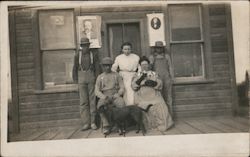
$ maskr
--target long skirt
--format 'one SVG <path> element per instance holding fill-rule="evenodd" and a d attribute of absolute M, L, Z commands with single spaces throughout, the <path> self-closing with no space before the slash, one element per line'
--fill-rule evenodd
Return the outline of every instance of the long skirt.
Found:
<path fill-rule="evenodd" d="M 131 86 L 132 78 L 134 77 L 135 73 L 136 72 L 131 72 L 121 71 L 118 73 L 122 76 L 125 88 L 125 92 L 123 97 L 125 102 L 126 106 L 130 105 L 134 105 L 134 91 Z"/>
<path fill-rule="evenodd" d="M 145 87 L 141 87 L 135 94 L 135 104 L 136 104 L 140 107 L 145 108 L 150 104 L 154 105 L 149 109 L 150 110 L 146 113 L 144 113 L 144 121 L 145 127 L 147 130 L 150 129 L 157 129 L 160 131 L 165 131 L 173 125 L 173 121 L 168 109 L 168 107 L 163 98 L 160 91 L 156 90 L 153 88 L 143 86 Z"/>

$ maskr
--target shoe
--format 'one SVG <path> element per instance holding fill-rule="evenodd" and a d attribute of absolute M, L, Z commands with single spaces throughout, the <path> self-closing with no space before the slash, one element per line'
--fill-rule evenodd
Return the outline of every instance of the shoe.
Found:
<path fill-rule="evenodd" d="M 97 128 L 96 124 L 94 123 L 91 124 L 91 129 L 94 130 L 98 129 Z"/>
<path fill-rule="evenodd" d="M 110 128 L 108 127 L 104 127 L 103 130 L 103 134 L 106 135 L 110 134 Z"/>
<path fill-rule="evenodd" d="M 81 131 L 84 131 L 90 129 L 90 128 L 89 124 L 85 124 L 81 129 Z"/>

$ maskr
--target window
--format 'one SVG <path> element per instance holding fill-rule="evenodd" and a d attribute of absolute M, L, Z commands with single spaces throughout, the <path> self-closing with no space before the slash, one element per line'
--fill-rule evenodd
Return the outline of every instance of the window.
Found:
<path fill-rule="evenodd" d="M 74 13 L 73 10 L 66 9 L 68 10 L 43 10 L 39 11 L 39 28 L 40 50 L 40 54 L 39 54 L 41 61 L 42 77 L 42 89 L 54 89 L 67 86 L 73 84 L 72 73 L 73 64 L 75 51 L 76 50 L 75 37 Z"/>
<path fill-rule="evenodd" d="M 169 8 L 170 30 L 170 50 L 174 67 L 174 75 L 176 80 L 181 79 L 186 79 L 184 80 L 190 79 L 194 80 L 195 79 L 201 79 L 205 78 L 204 57 L 204 43 L 202 31 L 201 6 L 199 5 L 170 5 Z"/>
<path fill-rule="evenodd" d="M 43 54 L 42 58 L 43 70 L 43 78 L 45 89 L 46 87 L 50 87 L 57 86 L 67 84 L 72 84 L 73 82 L 72 76 L 72 72 L 74 57 L 74 51 L 70 50 L 66 51 L 44 51 Z"/>
<path fill-rule="evenodd" d="M 132 22 L 128 23 L 115 23 L 109 24 L 107 25 L 108 31 L 109 46 L 109 50 L 111 57 L 115 58 L 116 56 L 120 54 L 122 42 L 129 42 L 131 43 L 133 47 L 132 49 L 136 54 L 140 56 L 141 48 L 140 29 L 140 23 L 138 22 Z"/>

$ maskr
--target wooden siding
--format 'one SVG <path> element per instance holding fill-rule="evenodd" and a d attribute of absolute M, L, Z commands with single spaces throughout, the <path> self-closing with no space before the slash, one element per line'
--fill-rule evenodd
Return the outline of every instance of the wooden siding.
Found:
<path fill-rule="evenodd" d="M 146 15 L 153 12 L 155 13 L 160 12 L 162 12 L 162 8 L 163 7 L 159 6 L 141 7 L 143 6 L 139 7 L 123 7 L 109 8 L 111 7 L 103 8 L 99 8 L 89 9 L 91 8 L 86 9 L 85 7 L 81 7 L 78 14 L 81 16 L 96 15 L 97 15 L 101 16 L 102 20 L 102 25 L 101 29 L 102 33 L 102 46 L 99 50 L 100 58 L 104 56 L 110 56 L 108 45 L 108 41 L 107 24 L 111 22 L 111 23 L 118 22 L 116 23 L 123 22 L 129 22 L 133 21 L 140 22 L 141 40 L 141 50 L 141 54 L 144 55 L 149 55 L 150 53 L 150 48 L 148 44 L 146 43 L 149 43 L 147 28 L 147 20 Z"/>
<path fill-rule="evenodd" d="M 80 124 L 79 105 L 79 98 L 77 92 L 47 93 L 42 93 L 38 94 L 34 92 L 37 88 L 36 64 L 36 51 L 34 45 L 34 23 L 33 18 L 36 18 L 32 10 L 31 9 L 17 10 L 15 16 L 15 25 L 16 41 L 15 41 L 17 61 L 17 74 L 16 76 L 18 88 L 19 116 L 20 129 L 31 128 L 39 128 L 57 126 L 77 125 Z M 214 81 L 206 83 L 185 84 L 178 84 L 174 85 L 174 111 L 177 118 L 182 117 L 191 117 L 225 115 L 231 114 L 232 110 L 232 96 L 233 90 L 231 79 L 231 71 L 233 70 L 230 65 L 230 60 L 228 46 L 228 32 L 233 33 L 227 28 L 226 8 L 224 4 L 219 5 L 209 5 L 208 8 L 209 12 L 208 13 L 209 17 L 203 20 L 209 20 L 210 26 L 209 37 L 211 41 L 211 63 L 213 76 L 212 78 Z M 146 13 L 161 12 L 162 7 L 158 6 L 159 7 L 152 7 L 149 11 L 137 8 L 137 10 L 125 10 L 120 8 L 115 14 L 110 11 L 110 7 L 107 12 L 99 11 L 101 12 L 92 12 L 89 10 L 85 10 L 83 7 L 76 9 L 76 16 L 81 15 L 98 15 L 102 16 L 102 38 L 103 46 L 99 51 L 100 58 L 108 55 L 105 30 L 105 22 L 111 20 L 128 19 L 133 18 L 139 20 L 141 20 L 143 25 L 146 26 Z M 142 48 L 142 55 L 149 55 L 150 51 L 148 44 L 145 44 Z M 143 42 L 148 43 L 147 31 L 145 27 L 143 31 Z"/>
<path fill-rule="evenodd" d="M 233 77 L 230 72 L 235 69 L 231 69 L 230 62 L 230 52 L 228 48 L 228 36 L 227 32 L 232 33 L 229 29 L 227 23 L 226 4 L 212 4 L 208 6 L 208 12 L 209 18 L 204 20 L 209 20 L 210 25 L 209 27 L 210 31 L 211 53 L 211 64 L 212 68 L 213 78 L 214 82 L 205 84 L 178 85 L 174 86 L 175 94 L 174 107 L 177 117 L 185 117 L 206 116 L 229 115 L 232 113 L 232 103 L 233 88 L 231 84 L 231 77 Z M 209 53 L 208 51 L 204 53 Z"/>
<path fill-rule="evenodd" d="M 36 86 L 36 79 L 35 75 L 36 69 L 35 56 L 36 56 L 34 48 L 34 40 L 33 31 L 34 27 L 32 21 L 35 15 L 33 13 L 31 9 L 25 9 L 27 10 L 16 11 L 15 16 L 16 45 L 17 65 L 17 80 L 18 84 L 19 106 L 19 122 L 21 130 L 27 128 L 36 128 L 57 126 L 78 125 L 80 121 L 79 120 L 79 102 L 78 93 L 75 92 L 71 93 L 64 93 L 42 94 L 35 94 Z"/>

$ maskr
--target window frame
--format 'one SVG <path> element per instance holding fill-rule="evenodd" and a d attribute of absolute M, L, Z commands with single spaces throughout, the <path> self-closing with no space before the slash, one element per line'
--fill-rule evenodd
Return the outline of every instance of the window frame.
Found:
<path fill-rule="evenodd" d="M 32 20 L 33 29 L 32 30 L 34 37 L 34 43 L 33 47 L 36 52 L 35 59 L 35 81 L 36 87 L 34 93 L 38 94 L 49 93 L 65 92 L 76 91 L 78 90 L 78 86 L 74 83 L 70 84 L 66 84 L 58 85 L 52 87 L 48 87 L 46 88 L 44 83 L 43 76 L 43 66 L 42 62 L 43 56 L 42 58 L 43 52 L 62 50 L 60 51 L 71 50 L 76 52 L 78 49 L 77 45 L 76 22 L 76 9 L 74 8 L 61 8 L 59 9 L 34 9 L 33 11 L 34 17 Z M 43 12 L 41 11 L 52 11 L 50 12 L 57 11 L 72 11 L 73 15 L 73 23 L 74 41 L 75 47 L 73 48 L 64 48 L 56 49 L 58 48 L 41 50 L 40 39 L 40 33 L 39 16 L 39 12 Z"/>
<path fill-rule="evenodd" d="M 175 80 L 178 81 L 185 81 L 200 80 L 204 80 L 205 76 L 205 69 L 206 71 L 205 66 L 205 65 L 204 61 L 205 63 L 204 59 L 205 61 L 204 56 L 204 47 L 202 43 L 204 42 L 191 42 L 194 43 L 201 43 L 199 44 L 200 46 L 201 52 L 202 68 L 202 74 L 201 76 L 185 77 L 175 77 Z M 171 53 L 172 61 L 173 68 L 174 68 L 173 53 Z M 182 43 L 177 43 L 179 44 L 184 44 Z M 175 45 L 176 43 L 172 44 Z"/>
<path fill-rule="evenodd" d="M 196 3 L 184 3 L 180 4 L 168 4 L 164 12 L 167 16 L 165 17 L 166 25 L 167 28 L 164 30 L 166 30 L 165 34 L 167 38 L 166 39 L 166 45 L 168 50 L 170 50 L 170 56 L 173 63 L 173 54 L 171 51 L 171 45 L 174 44 L 196 43 L 201 43 L 202 47 L 203 47 L 202 50 L 201 55 L 203 56 L 202 61 L 203 59 L 203 76 L 193 77 L 177 77 L 179 78 L 174 77 L 174 84 L 182 84 L 211 83 L 215 82 L 213 78 L 213 73 L 211 61 L 211 51 L 210 30 L 209 15 L 208 8 L 208 4 Z M 171 24 L 170 9 L 168 9 L 172 6 L 199 6 L 200 20 L 200 22 L 201 40 L 180 41 L 171 41 L 172 39 Z M 174 67 L 173 65 L 173 69 L 174 71 Z"/>

